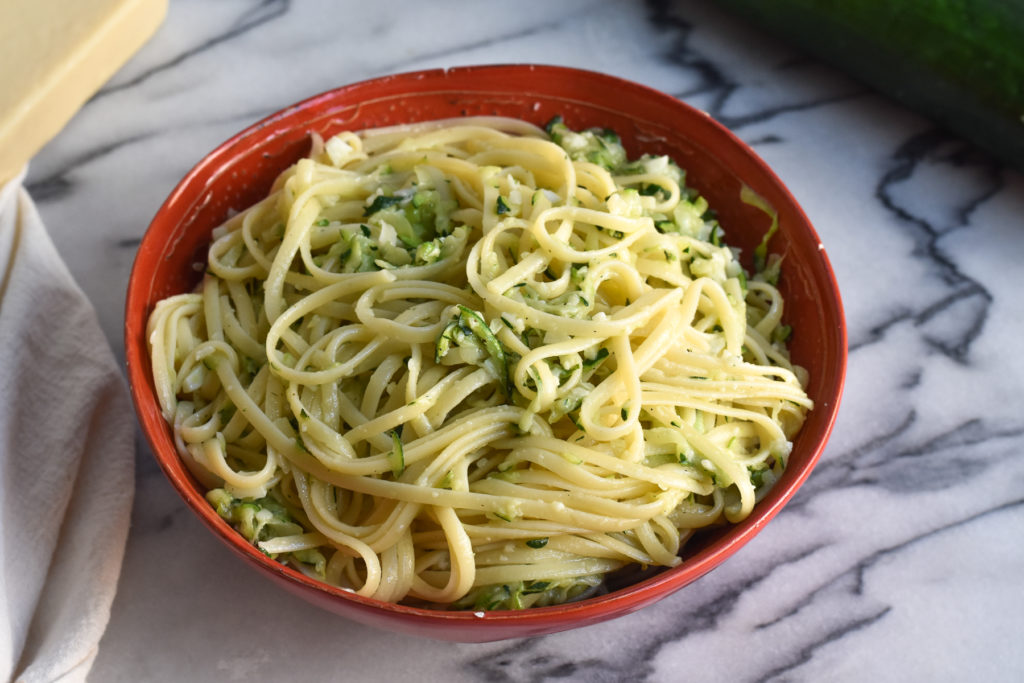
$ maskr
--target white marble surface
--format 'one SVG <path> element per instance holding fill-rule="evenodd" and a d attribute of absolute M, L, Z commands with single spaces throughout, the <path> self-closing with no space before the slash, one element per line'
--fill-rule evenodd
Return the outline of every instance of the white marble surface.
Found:
<path fill-rule="evenodd" d="M 537 639 L 481 645 L 450 645 L 372 630 L 320 611 L 278 590 L 231 555 L 186 511 L 140 441 L 133 525 L 112 618 L 91 677 L 95 681 L 359 680 L 364 681 L 704 681 L 1024 680 L 1024 400 L 1024 355 L 1019 351 L 1024 332 L 1024 179 L 848 79 L 757 34 L 699 2 L 584 0 L 503 3 L 295 0 L 172 0 L 167 21 L 156 36 L 33 162 L 28 185 L 63 256 L 95 306 L 115 352 L 122 353 L 123 296 L 135 248 L 153 213 L 176 182 L 200 157 L 234 132 L 284 105 L 342 84 L 398 71 L 476 63 L 533 61 L 598 69 L 662 89 L 712 113 L 758 150 L 802 203 L 831 253 L 845 300 L 851 344 L 847 391 L 836 431 L 820 465 L 793 502 L 760 536 L 715 572 L 652 608 L 603 625 Z"/>

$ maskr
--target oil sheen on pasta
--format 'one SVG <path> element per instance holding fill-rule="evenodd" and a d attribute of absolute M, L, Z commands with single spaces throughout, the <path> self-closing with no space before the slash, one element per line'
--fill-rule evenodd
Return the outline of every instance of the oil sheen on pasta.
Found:
<path fill-rule="evenodd" d="M 281 174 L 268 197 L 215 230 L 201 289 L 160 302 L 148 322 L 156 389 L 182 458 L 205 488 L 216 511 L 264 553 L 321 580 L 383 601 L 480 610 L 548 605 L 596 593 L 608 573 L 630 565 L 677 565 L 681 545 L 700 527 L 743 520 L 784 469 L 793 436 L 811 407 L 801 374 L 788 360 L 777 260 L 758 247 L 756 273 L 745 273 L 703 198 L 684 185 L 684 172 L 665 156 L 629 160 L 614 132 L 594 129 L 575 133 L 556 118 L 544 130 L 514 119 L 475 118 L 350 133 L 314 142 L 312 153 Z"/>

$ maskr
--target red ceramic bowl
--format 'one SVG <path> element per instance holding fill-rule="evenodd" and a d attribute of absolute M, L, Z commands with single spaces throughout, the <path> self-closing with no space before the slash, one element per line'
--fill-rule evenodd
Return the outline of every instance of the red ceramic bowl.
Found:
<path fill-rule="evenodd" d="M 287 589 L 320 606 L 360 622 L 392 630 L 448 640 L 478 642 L 544 634 L 592 624 L 640 609 L 683 587 L 723 562 L 757 534 L 782 508 L 808 476 L 822 452 L 836 416 L 845 373 L 847 346 L 841 302 L 834 276 L 817 234 L 792 196 L 762 160 L 729 131 L 704 114 L 665 94 L 607 75 L 560 67 L 509 65 L 434 70 L 379 78 L 327 92 L 285 109 L 244 130 L 214 150 L 186 175 L 157 213 L 141 243 L 129 282 L 126 307 L 126 353 L 129 378 L 138 415 L 155 457 L 182 498 L 214 534 L 256 568 Z M 687 183 L 696 187 L 717 210 L 730 244 L 740 247 L 747 259 L 769 225 L 765 213 L 740 201 L 741 187 L 749 186 L 779 212 L 780 230 L 771 243 L 772 250 L 786 254 L 781 288 L 786 300 L 786 320 L 795 330 L 791 351 L 794 361 L 810 371 L 809 393 L 816 406 L 798 435 L 785 475 L 743 523 L 709 534 L 686 546 L 682 565 L 606 595 L 566 605 L 529 610 L 480 613 L 432 611 L 375 601 L 317 582 L 262 555 L 215 514 L 175 451 L 169 426 L 162 420 L 154 390 L 145 336 L 146 320 L 158 299 L 193 289 L 200 275 L 194 264 L 204 263 L 211 230 L 235 210 L 243 209 L 265 196 L 275 176 L 309 150 L 311 131 L 327 137 L 340 131 L 467 115 L 504 115 L 542 124 L 558 113 L 574 128 L 600 126 L 618 131 L 632 157 L 644 152 L 671 155 L 687 172 Z"/>

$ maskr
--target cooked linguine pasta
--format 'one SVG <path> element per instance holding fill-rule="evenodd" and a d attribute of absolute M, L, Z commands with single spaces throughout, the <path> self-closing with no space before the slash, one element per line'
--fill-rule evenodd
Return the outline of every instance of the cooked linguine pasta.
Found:
<path fill-rule="evenodd" d="M 598 591 L 604 576 L 627 565 L 677 565 L 681 546 L 699 527 L 743 520 L 784 469 L 792 438 L 811 405 L 786 351 L 777 261 L 758 248 L 758 272 L 747 277 L 703 199 L 684 185 L 684 173 L 666 156 L 629 161 L 616 135 L 606 130 L 571 131 L 558 119 L 545 130 L 511 119 L 471 118 L 315 138 L 312 153 L 280 175 L 267 198 L 216 228 L 201 289 L 159 302 L 148 327 L 156 391 L 181 455 L 219 513 L 266 554 L 334 585 L 380 600 L 479 609 L 517 608 L 556 603 Z"/>

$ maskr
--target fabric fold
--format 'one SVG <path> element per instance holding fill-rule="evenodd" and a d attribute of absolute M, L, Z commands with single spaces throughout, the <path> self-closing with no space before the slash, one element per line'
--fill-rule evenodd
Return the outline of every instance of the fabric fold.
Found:
<path fill-rule="evenodd" d="M 0 679 L 27 683 L 85 680 L 107 624 L 124 553 L 134 488 L 134 417 L 124 381 L 92 305 L 74 281 L 51 240 L 30 197 L 21 186 L 24 173 L 0 188 L 0 350 L 0 588 L 5 618 L 0 620 Z"/>

